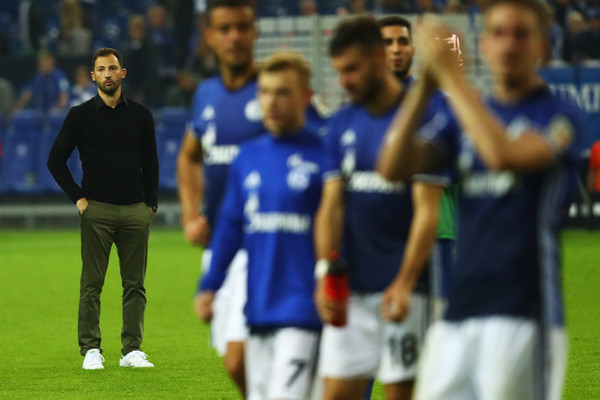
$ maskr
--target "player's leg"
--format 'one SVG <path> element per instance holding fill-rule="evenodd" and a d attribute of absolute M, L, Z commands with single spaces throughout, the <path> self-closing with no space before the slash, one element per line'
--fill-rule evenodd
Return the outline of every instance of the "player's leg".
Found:
<path fill-rule="evenodd" d="M 477 319 L 479 336 L 480 335 L 474 376 L 475 388 L 479 398 L 494 400 L 506 399 L 519 400 L 542 398 L 547 399 L 547 396 L 538 397 L 543 388 L 541 377 L 543 367 L 540 339 L 540 333 L 536 323 L 532 320 L 504 317 L 489 317 Z"/>
<path fill-rule="evenodd" d="M 82 356 L 91 348 L 100 348 L 101 336 L 99 324 L 100 318 L 100 296 L 104 282 L 111 248 L 116 230 L 116 218 L 115 209 L 110 205 L 90 200 L 87 207 L 81 216 L 81 248 L 82 268 L 80 284 L 80 295 L 78 317 L 78 338 Z"/>
<path fill-rule="evenodd" d="M 227 372 L 238 388 L 243 398 L 246 398 L 247 389 L 246 386 L 245 361 L 245 356 L 244 352 L 245 342 L 233 342 L 231 341 L 226 343 L 225 352 L 223 356 L 223 363 Z"/>
<path fill-rule="evenodd" d="M 147 264 L 148 242 L 150 227 L 153 218 L 153 214 L 144 202 L 121 207 L 120 212 L 121 223 L 115 239 L 115 243 L 118 251 L 123 292 L 122 298 L 123 312 L 123 324 L 121 338 L 123 347 L 121 351 L 124 356 L 135 350 L 140 350 L 144 332 L 144 319 L 146 304 L 145 276 Z"/>
<path fill-rule="evenodd" d="M 268 400 L 295 400 L 299 399 L 308 400 L 311 394 L 315 376 L 320 336 L 319 332 L 295 328 L 282 328 L 275 333 L 273 346 L 272 365 L 269 388 Z"/>
<path fill-rule="evenodd" d="M 247 298 L 247 253 L 243 250 L 239 250 L 229 268 L 227 288 L 225 289 L 229 291 L 225 314 L 226 319 L 223 334 L 226 345 L 226 351 L 223 359 L 225 367 L 229 375 L 238 387 L 243 396 L 246 394 L 246 384 L 244 354 L 244 343 L 249 336 L 244 310 Z"/>
<path fill-rule="evenodd" d="M 566 369 L 567 353 L 567 337 L 563 327 L 555 327 L 550 330 L 549 337 L 549 341 L 547 349 L 549 357 L 548 358 L 549 365 L 546 366 L 547 370 L 546 381 L 546 398 L 549 400 L 561 400 L 564 381 L 564 377 Z"/>
<path fill-rule="evenodd" d="M 250 335 L 245 344 L 245 370 L 247 370 L 246 379 L 246 385 L 247 395 L 245 398 L 249 400 L 264 400 L 268 398 L 269 385 L 271 377 L 274 341 L 273 333 L 261 335 Z"/>
<path fill-rule="evenodd" d="M 324 400 L 362 400 L 370 381 L 374 378 L 380 359 L 379 343 L 380 339 L 380 331 L 383 327 L 379 315 L 379 309 L 380 295 L 352 295 L 349 300 L 348 321 L 347 326 L 338 328 L 328 325 L 324 327 L 321 341 L 319 365 L 319 375 L 324 378 Z"/>
<path fill-rule="evenodd" d="M 473 400 L 477 399 L 472 389 L 471 378 L 473 371 L 473 355 L 475 346 L 468 334 L 469 329 L 461 324 L 450 323 L 446 321 L 438 321 L 431 326 L 427 334 L 421 354 L 417 373 L 414 397 L 415 400 Z"/>
<path fill-rule="evenodd" d="M 402 323 L 381 322 L 385 326 L 381 342 L 381 363 L 378 375 L 385 388 L 385 396 L 387 400 L 410 400 L 412 397 L 413 385 L 417 370 L 417 364 L 428 321 L 428 310 L 429 304 L 426 295 L 414 294 L 411 299 L 410 311 Z"/>

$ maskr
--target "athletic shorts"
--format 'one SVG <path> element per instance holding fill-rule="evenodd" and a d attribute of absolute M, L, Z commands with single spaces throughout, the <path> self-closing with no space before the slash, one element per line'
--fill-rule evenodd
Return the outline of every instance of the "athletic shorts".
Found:
<path fill-rule="evenodd" d="M 226 278 L 221 288 L 216 292 L 213 304 L 213 318 L 211 324 L 211 344 L 222 357 L 225 354 L 228 342 L 244 342 L 248 337 L 248 330 L 244 313 L 244 309 L 247 297 L 247 253 L 243 250 L 239 250 L 229 266 Z M 210 263 L 212 251 L 206 248 L 203 253 L 202 260 L 203 272 L 206 272 Z"/>
<path fill-rule="evenodd" d="M 393 323 L 386 320 L 380 315 L 381 293 L 361 295 L 352 294 L 349 301 L 348 324 L 340 328 L 329 325 L 324 326 L 321 343 L 319 366 L 319 375 L 325 378 L 346 379 L 368 379 L 377 378 L 384 384 L 401 382 L 415 379 L 418 358 L 428 319 L 428 305 L 425 295 L 413 294 L 409 313 L 402 323 Z"/>
<path fill-rule="evenodd" d="M 500 400 L 559 400 L 561 395 L 566 361 L 566 336 L 563 328 L 556 327 L 545 335 L 541 334 L 537 323 L 532 320 L 507 317 L 493 316 L 484 318 L 474 318 L 460 322 L 439 321 L 434 324 L 427 335 L 419 367 L 414 398 L 418 400 L 475 400 L 479 399 Z"/>
<path fill-rule="evenodd" d="M 295 328 L 280 328 L 268 334 L 252 334 L 246 342 L 245 351 L 245 365 L 248 400 L 268 400 L 273 399 L 306 400 L 310 399 L 315 377 L 319 340 L 320 336 L 319 332 Z"/>

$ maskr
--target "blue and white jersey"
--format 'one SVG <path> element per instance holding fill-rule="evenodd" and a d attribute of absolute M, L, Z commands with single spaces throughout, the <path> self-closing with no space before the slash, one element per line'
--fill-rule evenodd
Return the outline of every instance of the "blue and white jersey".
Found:
<path fill-rule="evenodd" d="M 381 292 L 392 282 L 398 271 L 402 261 L 405 244 L 408 237 L 413 214 L 411 183 L 386 181 L 376 171 L 376 162 L 380 147 L 386 131 L 396 111 L 395 107 L 380 116 L 372 116 L 364 106 L 352 105 L 339 110 L 330 120 L 328 132 L 325 138 L 326 152 L 324 179 L 328 179 L 340 177 L 344 179 L 346 188 L 342 254 L 349 266 L 350 287 L 352 291 L 366 293 Z M 418 176 L 419 181 L 428 179 L 432 183 L 446 185 L 448 179 L 443 176 L 431 176 Z M 428 282 L 421 281 L 418 290 L 426 290 Z"/>
<path fill-rule="evenodd" d="M 553 324 L 563 325 L 563 317 L 560 284 L 560 254 L 558 235 L 561 209 L 566 207 L 574 185 L 575 169 L 581 147 L 582 116 L 576 108 L 552 96 L 546 88 L 541 88 L 517 104 L 503 105 L 491 100 L 486 101 L 488 107 L 507 127 L 507 135 L 517 137 L 527 131 L 540 132 L 556 152 L 556 164 L 551 168 L 535 172 L 493 171 L 486 167 L 452 115 L 439 116 L 438 132 L 432 142 L 456 168 L 459 179 L 458 212 L 459 216 L 456 259 L 446 319 L 457 321 L 472 317 L 496 315 L 535 318 L 540 318 Z"/>
<path fill-rule="evenodd" d="M 262 122 L 262 114 L 256 97 L 257 83 L 255 79 L 251 80 L 238 90 L 230 91 L 224 85 L 220 76 L 203 81 L 197 88 L 194 99 L 192 127 L 197 139 L 201 141 L 202 146 L 205 184 L 204 213 L 207 217 L 211 228 L 214 228 L 218 211 L 225 193 L 227 175 L 229 167 L 239 152 L 239 145 L 246 141 L 257 137 L 265 132 Z"/>
<path fill-rule="evenodd" d="M 320 329 L 321 324 L 313 303 L 315 258 L 314 254 L 313 233 L 314 216 L 319 205 L 322 187 L 323 151 L 321 139 L 313 129 L 308 128 L 292 135 L 278 138 L 267 135 L 243 145 L 238 157 L 232 165 L 228 178 L 227 191 L 214 234 L 212 244 L 213 253 L 210 268 L 202 283 L 201 290 L 216 290 L 223 284 L 228 266 L 238 249 L 243 247 L 248 252 L 248 300 L 244 309 L 250 329 L 282 327 L 300 327 L 308 329 Z"/>

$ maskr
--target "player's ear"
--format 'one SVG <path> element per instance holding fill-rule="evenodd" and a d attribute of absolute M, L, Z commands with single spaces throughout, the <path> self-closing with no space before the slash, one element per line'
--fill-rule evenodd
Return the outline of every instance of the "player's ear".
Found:
<path fill-rule="evenodd" d="M 122 68 L 122 78 L 125 78 L 127 74 L 127 70 L 126 68 Z"/>
<path fill-rule="evenodd" d="M 90 74 L 92 81 L 96 82 L 94 81 L 96 81 L 95 76 L 95 75 L 94 71 L 91 71 Z"/>

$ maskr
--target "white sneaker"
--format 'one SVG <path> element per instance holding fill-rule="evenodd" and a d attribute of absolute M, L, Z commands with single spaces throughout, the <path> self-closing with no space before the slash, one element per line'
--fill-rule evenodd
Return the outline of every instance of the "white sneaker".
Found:
<path fill-rule="evenodd" d="M 147 360 L 147 355 L 143 352 L 139 350 L 134 350 L 126 355 L 121 357 L 119 364 L 122 367 L 132 367 L 137 368 L 154 367 L 154 364 L 153 364 Z"/>
<path fill-rule="evenodd" d="M 84 359 L 82 368 L 86 370 L 91 370 L 104 369 L 103 363 L 105 360 L 101 353 L 99 349 L 95 348 L 87 351 Z"/>

